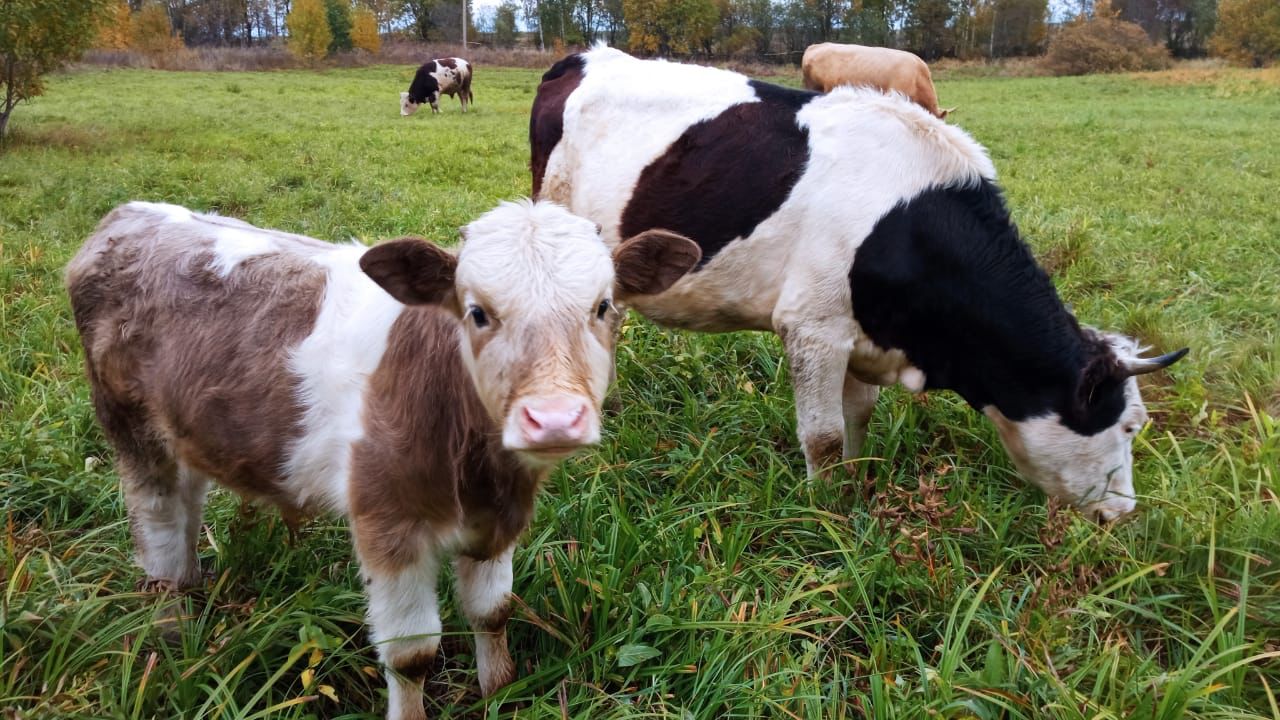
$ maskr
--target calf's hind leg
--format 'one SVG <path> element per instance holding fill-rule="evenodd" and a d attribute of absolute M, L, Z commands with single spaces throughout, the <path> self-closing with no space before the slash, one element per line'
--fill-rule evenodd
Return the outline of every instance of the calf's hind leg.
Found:
<path fill-rule="evenodd" d="M 177 590 L 197 585 L 201 577 L 196 549 L 208 483 L 206 478 L 159 456 L 143 457 L 123 454 L 118 457 L 117 465 L 139 562 L 146 574 L 146 586 L 159 589 Z"/>

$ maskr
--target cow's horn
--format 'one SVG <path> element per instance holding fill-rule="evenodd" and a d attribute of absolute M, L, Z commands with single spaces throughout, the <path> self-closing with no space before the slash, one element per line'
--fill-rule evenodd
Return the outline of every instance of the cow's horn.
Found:
<path fill-rule="evenodd" d="M 1189 352 L 1189 348 L 1184 348 L 1153 358 L 1139 358 L 1127 361 L 1124 365 L 1128 375 L 1132 376 L 1154 372 L 1166 368 L 1183 357 Z"/>

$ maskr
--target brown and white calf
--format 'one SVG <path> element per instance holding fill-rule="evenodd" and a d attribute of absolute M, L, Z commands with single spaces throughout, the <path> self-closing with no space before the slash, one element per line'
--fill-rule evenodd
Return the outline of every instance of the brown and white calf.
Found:
<path fill-rule="evenodd" d="M 462 112 L 466 113 L 469 106 L 473 101 L 471 86 L 473 65 L 461 58 L 441 58 L 428 61 L 418 68 L 409 90 L 400 92 L 400 108 L 402 117 L 412 115 L 425 103 L 431 106 L 433 113 L 439 113 L 439 100 L 442 95 L 457 96 L 461 102 Z"/>
<path fill-rule="evenodd" d="M 805 51 L 802 58 L 802 75 L 805 88 L 821 92 L 829 92 L 838 86 L 865 86 L 888 92 L 900 92 L 935 116 L 945 118 L 949 110 L 939 108 L 936 92 L 928 65 L 919 57 L 910 52 L 889 48 L 825 42 L 811 45 Z"/>
<path fill-rule="evenodd" d="M 180 588 L 200 581 L 196 541 L 210 481 L 277 505 L 288 518 L 326 510 L 347 516 L 367 590 L 370 634 L 388 671 L 390 719 L 423 718 L 422 682 L 439 644 L 441 625 L 435 586 L 443 561 L 453 555 L 462 610 L 476 633 L 480 686 L 487 695 L 509 682 L 515 672 L 505 644 L 514 543 L 530 521 L 537 489 L 555 462 L 600 437 L 600 406 L 610 379 L 620 300 L 664 290 L 698 260 L 697 246 L 669 233 L 644 233 L 609 252 L 594 225 L 550 203 L 505 203 L 464 228 L 464 244 L 456 256 L 420 239 L 405 239 L 374 246 L 336 245 L 171 206 L 134 202 L 115 209 L 102 222 L 67 268 L 67 281 L 97 416 L 113 447 L 139 561 L 149 582 Z"/>
<path fill-rule="evenodd" d="M 950 389 L 991 418 L 1020 472 L 1046 492 L 1107 520 L 1133 509 L 1132 439 L 1147 417 L 1134 375 L 1168 366 L 1182 353 L 1144 360 L 1130 338 L 1080 327 L 1012 224 L 986 153 L 970 136 L 901 97 L 863 88 L 839 88 L 826 95 L 770 85 L 715 68 L 636 59 L 612 48 L 599 48 L 561 60 L 544 75 L 531 114 L 533 191 L 601 224 L 608 244 L 653 228 L 665 228 L 698 242 L 703 255 L 698 267 L 665 292 L 637 299 L 633 307 L 661 324 L 703 331 L 761 330 L 778 332 L 790 359 L 800 439 L 810 474 L 859 455 L 879 386 L 900 383 L 913 390 Z"/>

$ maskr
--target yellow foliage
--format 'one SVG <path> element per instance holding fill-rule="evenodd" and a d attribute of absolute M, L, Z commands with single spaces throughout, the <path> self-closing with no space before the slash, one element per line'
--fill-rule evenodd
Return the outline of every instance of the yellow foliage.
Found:
<path fill-rule="evenodd" d="M 166 7 L 159 3 L 150 3 L 142 8 L 132 19 L 132 34 L 130 47 L 151 56 L 160 56 L 183 47 L 181 39 L 174 34 Z"/>
<path fill-rule="evenodd" d="M 371 53 L 379 53 L 381 45 L 381 40 L 378 30 L 377 20 L 373 12 L 365 7 L 359 7 L 353 14 L 353 20 L 351 32 L 352 47 L 365 50 Z"/>
<path fill-rule="evenodd" d="M 1218 10 L 1217 29 L 1210 42 L 1210 48 L 1213 53 L 1227 58 L 1234 63 L 1247 66 L 1261 66 L 1280 58 L 1280 4 L 1273 0 L 1221 0 Z"/>
<path fill-rule="evenodd" d="M 333 39 L 322 0 L 295 0 L 289 13 L 286 17 L 286 25 L 289 33 L 288 48 L 296 57 L 309 61 L 315 61 L 327 55 L 329 46 Z"/>
<path fill-rule="evenodd" d="M 120 50 L 127 49 L 130 45 L 133 33 L 131 12 L 127 3 L 122 0 L 105 10 L 95 44 L 97 48 Z"/>

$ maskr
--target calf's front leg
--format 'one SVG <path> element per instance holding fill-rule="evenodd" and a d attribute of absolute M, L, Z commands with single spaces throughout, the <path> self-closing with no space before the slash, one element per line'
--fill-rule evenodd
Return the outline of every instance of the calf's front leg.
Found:
<path fill-rule="evenodd" d="M 483 695 L 489 696 L 514 680 L 514 665 L 508 651 L 506 628 L 511 611 L 511 594 L 513 578 L 512 559 L 514 546 L 510 546 L 496 557 L 486 560 L 478 560 L 460 555 L 455 561 L 459 601 L 471 627 L 475 631 L 476 653 L 480 685 Z"/>
<path fill-rule="evenodd" d="M 837 328 L 816 324 L 780 325 L 778 330 L 788 356 L 793 380 L 797 417 L 798 434 L 803 447 L 809 477 L 830 473 L 830 469 L 841 461 L 845 443 L 842 401 L 845 375 L 850 353 L 849 343 L 840 341 Z"/>
<path fill-rule="evenodd" d="M 388 689 L 388 720 L 426 720 L 422 696 L 423 684 L 434 663 L 439 646 L 442 626 L 437 595 L 437 579 L 440 566 L 439 557 L 423 532 L 407 533 L 397 541 L 394 533 L 381 532 L 354 518 L 356 541 L 366 585 L 370 634 L 384 666 Z"/>

